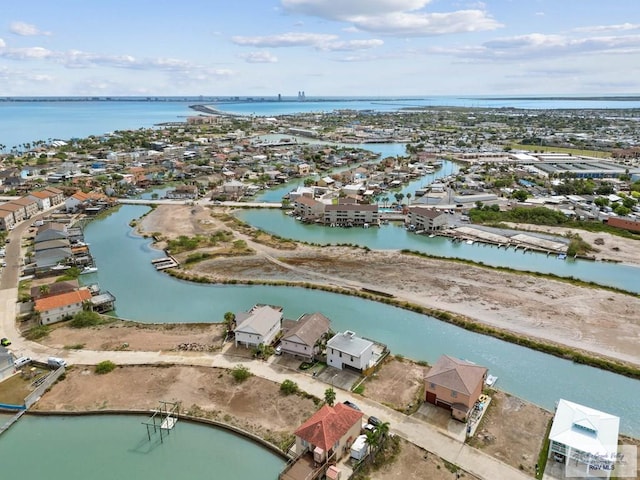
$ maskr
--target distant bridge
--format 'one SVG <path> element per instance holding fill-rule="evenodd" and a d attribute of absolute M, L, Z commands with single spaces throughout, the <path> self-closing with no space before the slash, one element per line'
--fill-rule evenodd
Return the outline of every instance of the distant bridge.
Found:
<path fill-rule="evenodd" d="M 232 201 L 214 202 L 207 199 L 194 200 L 162 199 L 130 199 L 122 198 L 117 201 L 122 204 L 145 205 L 189 205 L 212 206 L 240 207 L 251 208 L 282 208 L 282 203 L 278 202 L 236 202 Z"/>

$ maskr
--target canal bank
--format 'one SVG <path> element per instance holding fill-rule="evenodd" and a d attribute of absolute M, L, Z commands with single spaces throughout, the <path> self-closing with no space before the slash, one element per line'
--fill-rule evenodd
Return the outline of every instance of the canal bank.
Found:
<path fill-rule="evenodd" d="M 147 207 L 127 206 L 86 227 L 85 234 L 92 247 L 99 269 L 94 278 L 105 288 L 109 288 L 118 298 L 117 313 L 122 317 L 145 322 L 204 322 L 221 321 L 226 311 L 245 311 L 256 303 L 283 305 L 286 318 L 296 318 L 306 312 L 321 311 L 331 319 L 335 330 L 351 329 L 364 336 L 384 342 L 395 352 L 419 360 L 433 362 L 443 353 L 465 358 L 489 367 L 493 374 L 498 375 L 503 389 L 552 411 L 558 398 L 573 398 L 589 405 L 619 415 L 622 419 L 622 432 L 639 435 L 640 421 L 635 414 L 635 399 L 639 386 L 638 381 L 533 351 L 492 338 L 472 333 L 423 315 L 367 300 L 318 291 L 284 287 L 200 285 L 174 279 L 156 272 L 150 260 L 165 254 L 151 247 L 151 240 L 139 237 L 132 232 L 128 223 L 147 211 Z"/>

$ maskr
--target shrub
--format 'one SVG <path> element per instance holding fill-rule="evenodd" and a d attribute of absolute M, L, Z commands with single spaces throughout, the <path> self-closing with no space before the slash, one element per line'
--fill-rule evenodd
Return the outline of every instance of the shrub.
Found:
<path fill-rule="evenodd" d="M 50 327 L 45 325 L 40 325 L 30 328 L 24 335 L 27 340 L 37 340 L 42 338 L 46 336 L 50 333 Z"/>
<path fill-rule="evenodd" d="M 296 382 L 295 382 L 291 380 L 287 379 L 282 382 L 282 383 L 280 387 L 280 391 L 286 395 L 296 394 L 298 392 L 299 388 Z"/>
<path fill-rule="evenodd" d="M 112 371 L 116 368 L 116 364 L 109 360 L 105 360 L 97 364 L 95 368 L 95 373 L 98 374 L 104 374 L 108 373 Z"/>
<path fill-rule="evenodd" d="M 246 380 L 252 375 L 248 368 L 247 367 L 242 365 L 238 365 L 232 369 L 232 375 L 236 382 L 240 383 Z"/>
<path fill-rule="evenodd" d="M 100 315 L 95 312 L 87 311 L 83 311 L 78 313 L 74 316 L 72 321 L 70 322 L 69 326 L 73 328 L 83 328 L 95 326 L 99 325 L 103 323 Z"/>

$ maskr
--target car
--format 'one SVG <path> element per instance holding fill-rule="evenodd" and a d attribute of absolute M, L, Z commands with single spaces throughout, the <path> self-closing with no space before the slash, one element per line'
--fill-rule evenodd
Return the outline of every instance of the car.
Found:
<path fill-rule="evenodd" d="M 367 431 L 374 432 L 376 428 L 374 425 L 368 423 L 364 425 L 363 430 Z"/>
<path fill-rule="evenodd" d="M 360 411 L 360 409 L 356 404 L 352 402 L 347 400 L 342 403 L 356 410 Z"/>
<path fill-rule="evenodd" d="M 280 345 L 278 345 L 275 349 L 275 354 L 277 355 L 281 355 L 282 353 L 282 349 Z"/>
<path fill-rule="evenodd" d="M 375 427 L 376 427 L 383 423 L 382 422 L 381 420 L 374 416 L 370 416 L 368 419 L 368 424 L 370 424 L 374 426 Z"/>
<path fill-rule="evenodd" d="M 7 338 L 4 338 L 0 339 L 0 345 L 4 347 L 9 346 L 10 346 L 12 342 Z"/>

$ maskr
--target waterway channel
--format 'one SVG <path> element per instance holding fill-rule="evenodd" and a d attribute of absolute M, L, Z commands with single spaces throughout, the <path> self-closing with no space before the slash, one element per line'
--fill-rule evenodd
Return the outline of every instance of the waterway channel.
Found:
<path fill-rule="evenodd" d="M 274 479 L 284 466 L 284 460 L 263 447 L 235 434 L 219 429 L 182 421 L 181 420 L 161 444 L 157 435 L 148 440 L 146 428 L 142 423 L 146 417 L 121 415 L 69 417 L 35 417 L 27 415 L 22 417 L 10 430 L 0 437 L 1 467 L 3 478 L 18 478 L 22 480 L 58 480 L 167 479 L 171 478 L 208 479 Z"/>
<path fill-rule="evenodd" d="M 151 240 L 134 235 L 128 223 L 148 211 L 146 206 L 123 206 L 112 214 L 88 225 L 84 233 L 100 271 L 82 277 L 85 282 L 98 281 L 103 289 L 111 291 L 117 298 L 117 313 L 120 317 L 143 322 L 220 322 L 225 312 L 246 310 L 256 303 L 283 305 L 286 318 L 297 318 L 301 313 L 319 311 L 331 318 L 334 330 L 352 329 L 361 335 L 387 344 L 395 354 L 402 354 L 411 358 L 433 362 L 442 354 L 449 354 L 487 366 L 493 375 L 500 377 L 498 387 L 553 411 L 556 400 L 564 398 L 621 416 L 621 431 L 640 437 L 640 418 L 637 414 L 637 399 L 640 395 L 640 381 L 574 363 L 461 329 L 429 317 L 371 301 L 320 291 L 286 287 L 201 285 L 178 280 L 155 271 L 150 260 L 165 254 L 150 247 Z M 402 236 L 408 235 L 403 229 L 390 226 L 389 231 Z M 372 232 L 375 239 L 377 229 L 359 230 L 359 234 Z M 347 232 L 355 230 L 330 229 Z M 380 279 L 382 289 L 385 280 Z"/>

